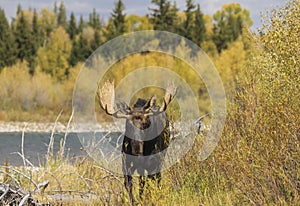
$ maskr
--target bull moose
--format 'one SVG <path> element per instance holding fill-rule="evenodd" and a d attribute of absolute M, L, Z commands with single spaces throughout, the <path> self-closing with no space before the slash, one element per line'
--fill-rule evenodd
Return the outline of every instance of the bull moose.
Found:
<path fill-rule="evenodd" d="M 166 88 L 162 105 L 160 107 L 156 105 L 156 97 L 152 96 L 149 100 L 139 98 L 131 108 L 125 102 L 120 102 L 116 104 L 118 110 L 114 111 L 114 82 L 106 81 L 101 89 L 100 86 L 98 93 L 100 106 L 107 114 L 116 118 L 121 118 L 126 119 L 125 133 L 122 145 L 122 169 L 124 176 L 124 184 L 128 192 L 130 201 L 132 205 L 134 204 L 133 189 L 133 175 L 136 171 L 139 176 L 139 193 L 141 198 L 145 184 L 146 178 L 154 179 L 159 183 L 161 179 L 161 169 L 163 158 L 162 152 L 167 148 L 170 142 L 170 137 L 169 122 L 165 112 L 169 103 L 171 102 L 175 95 L 177 89 L 174 85 L 174 83 L 168 85 L 167 90 Z"/>

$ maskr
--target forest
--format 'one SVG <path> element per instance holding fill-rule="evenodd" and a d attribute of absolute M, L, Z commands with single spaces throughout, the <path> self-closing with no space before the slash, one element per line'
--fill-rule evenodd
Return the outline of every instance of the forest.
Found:
<path fill-rule="evenodd" d="M 226 4 L 211 16 L 202 13 L 200 5 L 194 4 L 192 0 L 186 0 L 186 7 L 183 12 L 179 12 L 178 7 L 166 0 L 153 0 L 147 16 L 128 15 L 124 14 L 125 4 L 118 0 L 107 23 L 103 21 L 96 10 L 92 10 L 88 19 L 76 19 L 73 13 L 67 18 L 64 3 L 56 4 L 51 8 L 22 10 L 21 4 L 17 10 L 16 18 L 9 23 L 5 16 L 4 10 L 0 8 L 0 121 L 30 121 L 53 122 L 63 108 L 65 115 L 61 120 L 66 122 L 70 116 L 73 86 L 79 70 L 88 56 L 101 45 L 119 35 L 135 31 L 151 29 L 169 31 L 188 38 L 201 47 L 213 62 L 221 77 L 226 91 L 227 105 L 227 114 L 225 126 L 220 140 L 214 152 L 204 161 L 199 161 L 197 155 L 201 149 L 203 134 L 196 138 L 194 146 L 184 157 L 168 170 L 163 173 L 163 179 L 160 188 L 150 182 L 140 205 L 298 205 L 300 201 L 300 52 L 300 4 L 299 0 L 290 0 L 280 8 L 272 8 L 262 17 L 263 21 L 262 27 L 256 31 L 248 30 L 252 23 L 249 11 L 236 3 Z M 91 194 L 90 199 L 79 198 L 64 205 L 130 205 L 128 197 L 120 176 L 102 168 L 95 162 L 87 158 L 80 159 L 70 166 L 65 158 L 50 159 L 47 164 L 42 166 L 36 171 L 22 171 L 28 176 L 22 177 L 18 174 L 14 180 L 11 175 L 5 176 L 8 183 L 17 180 L 26 188 L 33 188 L 32 181 L 40 182 L 46 179 L 51 182 L 46 191 L 67 191 L 82 195 Z M 195 88 L 204 104 L 209 106 L 209 98 L 201 88 Z M 38 194 L 40 201 L 53 201 L 43 194 Z M 134 194 L 138 196 L 138 189 L 134 189 Z M 131 57 L 126 61 L 135 61 Z M 118 70 L 118 65 L 114 65 L 114 69 Z M 205 105 L 202 111 L 207 111 Z"/>
<path fill-rule="evenodd" d="M 247 49 L 245 43 L 246 39 L 245 35 L 252 23 L 249 11 L 234 3 L 225 5 L 212 16 L 203 14 L 199 5 L 194 4 L 192 0 L 186 1 L 186 8 L 180 13 L 176 5 L 166 1 L 153 1 L 148 14 L 144 16 L 139 16 L 132 14 L 128 15 L 124 14 L 125 6 L 122 1 L 117 1 L 108 21 L 105 23 L 94 8 L 89 15 L 89 19 L 85 19 L 81 16 L 77 20 L 73 12 L 67 17 L 67 9 L 63 2 L 55 3 L 52 8 L 44 8 L 39 11 L 33 8 L 24 11 L 20 3 L 17 9 L 16 17 L 9 23 L 5 15 L 5 11 L 0 8 L 0 26 L 1 30 L 0 39 L 0 78 L 1 82 L 0 99 L 0 121 L 32 121 L 45 122 L 54 121 L 60 110 L 64 110 L 62 119 L 66 122 L 70 114 L 73 88 L 78 72 L 88 57 L 99 47 L 106 42 L 120 35 L 141 30 L 161 30 L 176 33 L 192 41 L 204 50 L 218 67 L 225 84 L 230 84 L 233 74 L 238 68 L 229 69 L 224 66 L 225 58 L 236 49 L 238 54 L 236 61 L 244 61 L 244 55 Z M 197 90 L 204 90 L 204 87 Z M 203 101 L 208 101 L 206 97 Z"/>

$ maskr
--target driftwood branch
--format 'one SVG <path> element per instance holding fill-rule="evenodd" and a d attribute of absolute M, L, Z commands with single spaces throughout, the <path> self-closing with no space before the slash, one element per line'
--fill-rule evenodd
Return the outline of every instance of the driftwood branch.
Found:
<path fill-rule="evenodd" d="M 43 206 L 50 205 L 50 203 L 40 203 L 32 197 L 33 192 L 32 194 L 31 192 L 25 193 L 22 188 L 13 186 L 13 185 L 8 184 L 4 183 L 0 183 L 0 205 L 17 205 L 21 206 L 25 205 L 32 206 Z"/>
<path fill-rule="evenodd" d="M 21 146 L 21 156 L 23 160 L 23 164 L 25 168 L 27 166 L 25 158 L 24 149 L 24 139 L 25 133 L 26 123 L 22 131 Z"/>
<path fill-rule="evenodd" d="M 12 180 L 13 180 L 15 184 L 17 184 L 18 187 L 21 187 L 21 185 L 19 181 L 12 175 L 8 172 L 0 170 L 0 173 L 2 173 L 7 176 Z"/>
<path fill-rule="evenodd" d="M 69 128 L 70 126 L 70 124 L 73 118 L 74 113 L 74 109 L 73 109 L 67 125 L 66 130 L 64 136 L 63 142 L 61 150 L 61 158 L 63 158 L 65 147 L 67 137 Z"/>
<path fill-rule="evenodd" d="M 9 166 L 0 166 L 3 168 L 8 168 L 9 170 L 14 172 L 20 175 L 21 175 L 30 181 L 35 187 L 36 189 L 38 184 L 35 182 L 34 182 L 32 178 L 31 178 L 27 175 L 20 171 Z"/>
<path fill-rule="evenodd" d="M 58 121 L 63 111 L 64 110 L 61 110 L 55 121 L 55 123 L 52 129 L 52 130 L 49 143 L 48 148 L 47 154 L 46 157 L 47 163 L 49 160 L 51 156 L 52 158 L 53 152 L 54 136 L 55 129 Z"/>
<path fill-rule="evenodd" d="M 115 179 L 120 183 L 123 184 L 119 177 L 115 174 L 104 168 L 99 166 L 94 165 L 93 167 L 94 167 L 103 171 L 109 174 L 109 176 L 113 177 Z M 104 178 L 107 177 L 106 175 Z"/>
<path fill-rule="evenodd" d="M 33 163 L 31 163 L 28 159 L 23 156 L 25 155 L 23 155 L 19 152 L 14 152 L 9 154 L 15 154 L 19 155 L 23 160 L 23 164 L 25 160 L 26 163 L 28 167 L 29 164 L 29 166 L 34 167 Z"/>

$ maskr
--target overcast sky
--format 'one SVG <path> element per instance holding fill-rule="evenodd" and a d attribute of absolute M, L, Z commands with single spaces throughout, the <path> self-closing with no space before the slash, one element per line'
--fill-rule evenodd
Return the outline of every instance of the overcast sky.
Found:
<path fill-rule="evenodd" d="M 264 12 L 272 7 L 276 7 L 284 5 L 288 0 L 194 0 L 195 5 L 199 3 L 202 10 L 204 14 L 209 14 L 211 15 L 221 8 L 223 4 L 235 2 L 241 4 L 243 8 L 250 10 L 250 14 L 254 22 L 252 29 L 255 29 L 261 25 L 260 12 Z M 82 14 L 85 17 L 95 8 L 100 15 L 105 20 L 109 17 L 111 12 L 114 7 L 115 0 L 65 0 L 63 1 L 66 6 L 68 14 L 73 11 L 77 17 Z M 41 8 L 47 8 L 47 7 L 52 9 L 55 1 L 47 0 L 0 0 L 0 7 L 4 9 L 6 14 L 9 20 L 15 16 L 17 5 L 20 3 L 23 9 L 34 8 L 38 10 Z M 122 0 L 126 7 L 125 14 L 133 14 L 144 15 L 149 13 L 148 7 L 153 7 L 150 0 Z M 181 10 L 185 10 L 185 4 L 186 0 L 176 0 L 177 7 Z M 56 2 L 60 2 L 59 0 Z"/>

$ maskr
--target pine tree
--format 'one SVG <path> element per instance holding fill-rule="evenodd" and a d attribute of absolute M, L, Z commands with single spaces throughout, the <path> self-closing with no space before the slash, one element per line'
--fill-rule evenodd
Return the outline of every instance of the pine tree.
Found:
<path fill-rule="evenodd" d="M 184 11 L 186 19 L 185 20 L 179 31 L 181 35 L 189 39 L 190 40 L 192 40 L 193 36 L 193 33 L 194 27 L 198 26 L 196 24 L 195 26 L 194 12 L 195 14 L 194 10 L 196 7 L 193 2 L 193 0 L 186 0 L 186 10 Z"/>
<path fill-rule="evenodd" d="M 178 10 L 175 1 L 173 5 L 168 1 L 166 0 L 152 0 L 151 2 L 155 4 L 158 8 L 149 8 L 152 13 L 150 17 L 150 20 L 153 25 L 154 30 L 168 31 L 171 32 L 179 33 L 179 27 L 177 14 Z M 177 46 L 180 42 L 176 41 L 177 42 L 173 42 L 172 39 L 162 35 L 162 36 L 158 37 L 159 39 L 159 47 L 163 49 L 168 49 L 175 50 Z"/>
<path fill-rule="evenodd" d="M 175 4 L 172 6 L 170 2 L 166 0 L 152 0 L 151 2 L 157 6 L 159 8 L 150 8 L 150 12 L 151 10 L 152 12 L 150 19 L 153 24 L 154 28 L 154 30 L 160 30 L 165 31 L 176 32 L 178 27 L 177 22 L 177 13 L 178 9 Z"/>
<path fill-rule="evenodd" d="M 58 11 L 57 4 L 56 0 L 54 3 L 54 7 L 53 11 L 57 16 Z"/>
<path fill-rule="evenodd" d="M 34 8 L 32 23 L 32 31 L 33 35 L 37 38 L 39 34 L 39 30 L 38 19 L 38 15 L 35 9 Z M 39 44 L 39 41 L 38 42 Z"/>
<path fill-rule="evenodd" d="M 205 40 L 206 36 L 206 31 L 205 22 L 203 17 L 203 13 L 201 11 L 199 3 L 195 12 L 195 20 L 194 25 L 195 25 L 192 32 L 192 36 L 191 38 L 193 42 L 200 46 L 203 41 Z"/>
<path fill-rule="evenodd" d="M 61 26 L 66 29 L 67 27 L 66 9 L 63 2 L 61 2 L 61 3 L 58 10 L 57 19 L 57 25 L 58 27 Z"/>
<path fill-rule="evenodd" d="M 32 58 L 34 59 L 35 56 L 39 47 L 41 46 L 43 40 L 41 34 L 40 29 L 38 23 L 38 15 L 35 9 L 34 9 L 33 13 L 32 26 L 32 35 L 34 46 L 33 44 L 32 53 Z M 33 76 L 34 72 L 35 63 L 33 59 L 31 63 L 32 64 L 30 70 L 30 72 Z"/>
<path fill-rule="evenodd" d="M 80 18 L 78 27 L 78 31 L 80 34 L 83 30 L 85 23 L 82 15 L 80 15 Z"/>
<path fill-rule="evenodd" d="M 226 49 L 230 43 L 236 40 L 242 33 L 243 27 L 247 27 L 251 26 L 252 22 L 249 11 L 245 9 L 242 9 L 241 5 L 237 3 L 232 3 L 227 5 L 223 5 L 222 10 L 217 11 L 213 16 L 214 21 L 213 36 L 213 40 L 217 47 L 219 53 L 224 49 Z"/>
<path fill-rule="evenodd" d="M 97 14 L 95 8 L 94 8 L 92 13 L 89 16 L 89 20 L 88 24 L 96 30 L 97 30 L 101 29 L 101 25 L 100 18 L 99 14 Z"/>
<path fill-rule="evenodd" d="M 101 39 L 99 31 L 96 30 L 94 33 L 94 38 L 91 44 L 91 48 L 94 52 L 101 44 Z"/>
<path fill-rule="evenodd" d="M 14 64 L 16 60 L 15 55 L 15 46 L 14 41 L 13 34 L 6 18 L 4 10 L 0 9 L 0 54 L 1 58 L 0 59 L 0 71 L 6 66 L 10 66 Z"/>
<path fill-rule="evenodd" d="M 26 60 L 29 64 L 29 66 L 32 72 L 34 69 L 34 57 L 36 53 L 36 44 L 35 40 L 32 35 L 32 30 L 31 25 L 27 21 L 24 15 L 24 12 L 21 12 L 18 17 L 15 30 L 14 32 L 17 49 L 17 58 L 21 60 L 21 61 Z"/>
<path fill-rule="evenodd" d="M 89 57 L 92 52 L 92 51 L 89 45 L 88 44 L 87 40 L 84 38 L 82 34 L 79 35 L 79 40 L 77 41 L 75 40 L 73 41 L 71 53 L 69 59 L 69 63 L 71 66 L 75 66 L 78 62 L 83 62 Z"/>
<path fill-rule="evenodd" d="M 16 14 L 18 15 L 22 12 L 22 8 L 20 2 L 17 7 L 17 11 Z"/>
<path fill-rule="evenodd" d="M 68 26 L 68 30 L 67 30 L 71 40 L 73 40 L 75 37 L 77 33 L 77 28 L 75 16 L 73 12 L 72 12 L 70 16 L 70 20 Z"/>
<path fill-rule="evenodd" d="M 108 32 L 106 35 L 108 40 L 109 40 L 123 34 L 127 31 L 125 20 L 126 14 L 122 13 L 125 9 L 125 7 L 122 1 L 123 0 L 119 0 L 115 3 L 115 7 L 111 16 L 110 20 L 108 24 Z"/>

